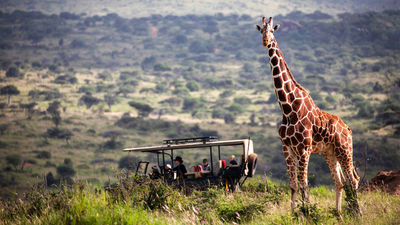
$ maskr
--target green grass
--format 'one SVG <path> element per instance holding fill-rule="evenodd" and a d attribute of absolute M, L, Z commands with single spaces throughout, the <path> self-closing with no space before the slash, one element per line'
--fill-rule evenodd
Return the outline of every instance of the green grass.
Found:
<path fill-rule="evenodd" d="M 359 200 L 363 215 L 357 218 L 350 215 L 345 208 L 339 217 L 333 208 L 335 204 L 334 192 L 324 187 L 311 188 L 310 193 L 310 204 L 303 206 L 300 203 L 293 214 L 290 209 L 290 197 L 286 187 L 274 182 L 268 182 L 269 190 L 254 189 L 250 187 L 265 185 L 265 179 L 257 179 L 246 184 L 241 192 L 231 193 L 225 193 L 222 188 L 212 188 L 207 191 L 195 191 L 188 195 L 157 182 L 138 180 L 123 184 L 119 184 L 109 191 L 102 189 L 88 186 L 84 183 L 77 183 L 70 188 L 50 189 L 35 188 L 26 194 L 24 198 L 13 201 L 0 201 L 0 221 L 4 224 L 172 224 L 230 224 L 234 223 L 247 224 L 335 224 L 339 223 L 348 224 L 398 224 L 400 220 L 398 216 L 400 212 L 400 197 L 387 194 L 379 191 L 373 192 L 359 193 Z M 267 197 L 272 195 L 276 198 Z"/>

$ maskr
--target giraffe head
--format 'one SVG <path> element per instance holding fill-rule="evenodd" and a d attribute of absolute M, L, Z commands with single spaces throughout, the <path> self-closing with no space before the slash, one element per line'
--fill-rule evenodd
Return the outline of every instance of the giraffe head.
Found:
<path fill-rule="evenodd" d="M 258 25 L 256 25 L 257 29 L 261 32 L 263 37 L 262 39 L 262 43 L 265 47 L 266 46 L 271 43 L 272 40 L 274 40 L 274 34 L 273 36 L 274 31 L 278 30 L 280 25 L 278 24 L 274 26 L 273 25 L 273 19 L 274 18 L 270 17 L 268 22 L 267 22 L 265 17 L 263 17 L 262 20 L 262 27 Z"/>

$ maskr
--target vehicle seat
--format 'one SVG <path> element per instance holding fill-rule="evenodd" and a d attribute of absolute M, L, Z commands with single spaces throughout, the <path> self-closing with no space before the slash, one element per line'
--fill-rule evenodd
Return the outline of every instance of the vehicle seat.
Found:
<path fill-rule="evenodd" d="M 218 160 L 220 161 L 216 163 L 216 169 L 214 171 L 214 175 L 217 176 L 221 175 L 222 171 L 226 168 L 226 161 L 224 160 Z"/>

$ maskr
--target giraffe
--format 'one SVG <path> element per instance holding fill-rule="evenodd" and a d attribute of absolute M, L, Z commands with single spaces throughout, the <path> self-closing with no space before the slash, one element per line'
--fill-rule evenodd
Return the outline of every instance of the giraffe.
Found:
<path fill-rule="evenodd" d="M 335 185 L 336 197 L 336 208 L 339 213 L 341 210 L 341 198 L 344 184 L 347 180 L 355 191 L 358 187 L 359 177 L 354 168 L 352 159 L 353 155 L 352 138 L 352 133 L 350 129 L 338 116 L 330 114 L 321 110 L 313 101 L 307 90 L 300 85 L 294 78 L 285 61 L 282 53 L 274 36 L 274 32 L 279 28 L 279 24 L 273 26 L 273 20 L 270 16 L 268 23 L 265 17 L 262 18 L 262 27 L 257 24 L 257 28 L 262 34 L 262 43 L 267 49 L 270 67 L 272 72 L 275 93 L 282 111 L 282 123 L 278 131 L 282 144 L 282 148 L 288 170 L 290 181 L 290 187 L 292 192 L 291 199 L 291 207 L 293 212 L 296 206 L 296 199 L 299 186 L 300 187 L 303 203 L 308 201 L 307 190 L 307 173 L 309 160 L 311 153 L 315 153 L 322 154 L 328 166 Z"/>

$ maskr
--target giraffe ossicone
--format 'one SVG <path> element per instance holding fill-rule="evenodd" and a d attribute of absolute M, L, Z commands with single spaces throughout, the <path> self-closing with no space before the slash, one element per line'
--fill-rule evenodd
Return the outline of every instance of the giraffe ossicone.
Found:
<path fill-rule="evenodd" d="M 276 96 L 282 111 L 282 123 L 278 132 L 282 142 L 282 147 L 289 174 L 290 182 L 290 186 L 292 190 L 291 206 L 294 211 L 297 192 L 300 186 L 303 201 L 308 201 L 307 192 L 307 173 L 309 160 L 311 153 L 318 153 L 323 155 L 328 166 L 335 184 L 336 194 L 336 207 L 339 212 L 341 209 L 341 198 L 344 184 L 348 182 L 354 189 L 358 188 L 359 177 L 357 174 L 353 165 L 353 154 L 352 133 L 350 129 L 338 116 L 322 111 L 313 101 L 307 90 L 297 83 L 290 71 L 276 40 L 273 33 L 279 28 L 279 25 L 273 26 L 273 19 L 271 16 L 268 21 L 263 17 L 262 22 L 262 26 L 257 25 L 257 29 L 262 33 L 262 45 L 266 46 L 267 50 Z"/>

